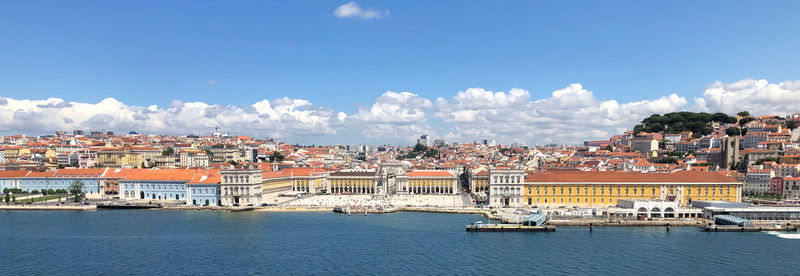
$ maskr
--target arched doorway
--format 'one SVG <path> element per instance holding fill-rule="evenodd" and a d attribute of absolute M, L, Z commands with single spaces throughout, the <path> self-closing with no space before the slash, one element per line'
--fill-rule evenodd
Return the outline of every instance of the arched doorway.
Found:
<path fill-rule="evenodd" d="M 656 207 L 653 207 L 651 210 L 651 217 L 656 218 L 661 218 L 662 216 L 660 208 Z"/>
<path fill-rule="evenodd" d="M 648 210 L 646 208 L 642 207 L 637 210 L 637 217 L 640 218 L 648 218 Z"/>
<path fill-rule="evenodd" d="M 667 218 L 674 218 L 675 216 L 675 210 L 673 208 L 669 207 L 666 207 L 664 211 L 664 217 Z"/>

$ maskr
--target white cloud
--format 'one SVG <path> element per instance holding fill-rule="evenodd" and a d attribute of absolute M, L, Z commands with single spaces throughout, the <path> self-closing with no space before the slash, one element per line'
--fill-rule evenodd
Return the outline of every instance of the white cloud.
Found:
<path fill-rule="evenodd" d="M 216 80 L 215 79 L 211 79 L 207 81 L 207 84 L 210 85 L 214 85 L 216 84 Z"/>
<path fill-rule="evenodd" d="M 575 83 L 554 91 L 545 97 L 533 98 L 529 91 L 518 88 L 497 92 L 479 88 L 470 88 L 459 92 L 450 98 L 437 98 L 435 102 L 410 92 L 384 92 L 370 105 L 361 107 L 351 114 L 317 106 L 307 100 L 284 97 L 271 100 L 261 100 L 246 106 L 227 106 L 196 102 L 173 101 L 168 107 L 127 105 L 113 98 L 107 98 L 97 103 L 69 102 L 59 98 L 35 100 L 0 97 L 0 132 L 7 134 L 47 134 L 56 130 L 85 129 L 103 129 L 124 132 L 131 130 L 148 133 L 181 134 L 208 133 L 216 126 L 232 133 L 262 137 L 266 136 L 289 140 L 316 137 L 317 141 L 330 144 L 356 142 L 386 143 L 411 142 L 422 133 L 457 142 L 473 141 L 486 138 L 501 142 L 548 143 L 577 143 L 589 139 L 603 139 L 631 128 L 647 116 L 687 109 L 687 99 L 674 93 L 646 100 L 626 102 L 599 99 L 581 84 Z M 800 111 L 800 81 L 772 82 L 748 79 L 728 84 L 717 82 L 710 85 L 702 96 L 694 98 L 694 104 L 687 110 L 698 111 L 734 113 L 745 110 L 758 115 L 784 115 Z"/>
<path fill-rule="evenodd" d="M 339 18 L 358 18 L 367 20 L 372 19 L 379 19 L 389 15 L 389 10 L 362 9 L 357 3 L 353 2 L 349 2 L 338 7 L 334 11 L 334 15 Z"/>
<path fill-rule="evenodd" d="M 538 143 L 578 143 L 586 139 L 600 139 L 605 138 L 626 128 L 630 128 L 644 117 L 656 113 L 661 113 L 679 110 L 687 103 L 686 99 L 675 94 L 656 99 L 621 104 L 614 100 L 604 101 L 597 100 L 591 91 L 587 90 L 580 84 L 572 84 L 564 88 L 553 92 L 549 98 L 531 100 L 529 91 L 516 88 L 512 89 L 507 93 L 487 91 L 480 88 L 471 88 L 459 93 L 450 100 L 438 98 L 436 116 L 453 125 L 453 130 L 446 135 L 447 140 L 471 141 L 483 138 L 490 138 L 505 142 Z"/>
<path fill-rule="evenodd" d="M 363 135 L 369 138 L 378 139 L 388 139 L 404 141 L 411 141 L 420 134 L 429 133 L 433 133 L 432 128 L 426 123 L 427 119 L 425 110 L 431 108 L 432 104 L 430 100 L 423 98 L 416 94 L 408 92 L 396 92 L 388 91 L 378 97 L 372 106 L 359 108 L 359 112 L 350 118 L 359 125 L 364 127 Z"/>
<path fill-rule="evenodd" d="M 702 98 L 695 98 L 695 108 L 699 110 L 714 112 L 724 112 L 730 114 L 736 113 L 740 111 L 748 111 L 752 114 L 767 115 L 785 115 L 796 112 L 800 112 L 800 81 L 786 81 L 775 84 L 763 79 L 758 80 L 750 79 L 745 79 L 733 83 L 727 84 L 719 82 L 712 83 L 705 91 Z"/>
<path fill-rule="evenodd" d="M 167 108 L 160 108 L 154 104 L 147 107 L 125 104 L 113 98 L 107 98 L 97 103 L 67 102 L 56 97 L 44 100 L 34 100 L 3 98 L 7 104 L 0 105 L 0 131 L 7 133 L 19 133 L 36 134 L 49 133 L 56 130 L 85 129 L 102 129 L 126 132 L 132 130 L 143 132 L 181 135 L 198 133 L 203 134 L 216 127 L 235 133 L 264 137 L 289 138 L 308 135 L 335 134 L 337 126 L 341 120 L 341 115 L 334 115 L 332 110 L 315 106 L 303 99 L 278 98 L 273 101 L 263 100 L 249 106 L 232 106 L 212 105 L 201 102 L 187 102 L 175 101 Z"/>

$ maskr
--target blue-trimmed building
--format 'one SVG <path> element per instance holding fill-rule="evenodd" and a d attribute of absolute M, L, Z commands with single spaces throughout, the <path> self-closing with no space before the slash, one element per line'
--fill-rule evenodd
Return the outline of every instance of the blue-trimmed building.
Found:
<path fill-rule="evenodd" d="M 49 190 L 69 190 L 70 185 L 75 181 L 82 181 L 84 184 L 84 191 L 89 197 L 102 195 L 105 191 L 105 181 L 104 177 L 105 169 L 64 169 L 53 172 L 11 171 L 2 171 L 0 174 L 0 190 L 5 188 L 14 189 L 19 189 L 25 192 Z"/>

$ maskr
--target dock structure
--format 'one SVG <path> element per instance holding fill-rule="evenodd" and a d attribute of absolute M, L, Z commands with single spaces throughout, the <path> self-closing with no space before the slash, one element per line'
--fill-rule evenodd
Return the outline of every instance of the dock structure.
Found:
<path fill-rule="evenodd" d="M 788 226 L 758 227 L 752 226 L 744 227 L 740 226 L 722 225 L 719 226 L 715 225 L 709 225 L 711 226 L 702 227 L 701 230 L 705 232 L 797 232 L 797 226 Z"/>
<path fill-rule="evenodd" d="M 729 215 L 715 215 L 714 218 L 715 223 L 719 225 L 726 225 L 744 227 L 753 227 L 754 225 L 752 222 L 746 219 L 735 216 Z"/>
<path fill-rule="evenodd" d="M 466 226 L 466 231 L 469 232 L 553 232 L 557 229 L 552 226 L 529 226 L 521 224 L 491 224 L 473 223 Z"/>

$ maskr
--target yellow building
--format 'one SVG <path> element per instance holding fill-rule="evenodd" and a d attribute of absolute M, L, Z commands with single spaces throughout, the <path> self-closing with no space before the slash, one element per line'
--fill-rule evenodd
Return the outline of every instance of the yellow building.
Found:
<path fill-rule="evenodd" d="M 327 175 L 327 171 L 313 168 L 288 168 L 275 172 L 268 172 L 262 173 L 262 178 L 263 182 L 262 186 L 262 190 L 266 192 L 289 191 L 307 193 L 312 193 L 325 192 L 325 176 Z"/>
<path fill-rule="evenodd" d="M 470 188 L 473 193 L 487 193 L 489 186 L 489 172 L 486 170 L 481 170 L 472 176 L 470 180 Z"/>
<path fill-rule="evenodd" d="M 97 166 L 101 167 L 124 168 L 138 168 L 142 166 L 143 160 L 142 155 L 138 153 L 131 153 L 121 149 L 116 149 L 112 148 L 110 149 L 102 149 L 98 151 L 97 156 Z"/>
<path fill-rule="evenodd" d="M 740 202 L 742 184 L 733 178 L 717 172 L 681 171 L 673 173 L 636 173 L 614 172 L 549 172 L 529 174 L 523 183 L 498 183 L 490 188 L 490 201 L 493 206 L 523 207 L 528 206 L 604 206 L 615 205 L 619 199 L 652 199 L 678 202 L 681 206 L 686 206 L 697 200 L 714 200 Z"/>
<path fill-rule="evenodd" d="M 282 191 L 287 191 L 292 189 L 292 179 L 289 177 L 284 175 L 279 172 L 266 172 L 262 174 L 262 192 L 265 193 L 275 192 Z"/>
<path fill-rule="evenodd" d="M 328 178 L 330 189 L 329 193 L 338 194 L 375 194 L 377 190 L 377 175 L 375 171 L 343 171 L 332 172 Z"/>
<path fill-rule="evenodd" d="M 23 155 L 30 154 L 30 149 L 16 146 L 8 146 L 3 148 L 5 162 L 16 162 L 19 157 Z"/>
<path fill-rule="evenodd" d="M 415 194 L 458 194 L 457 179 L 451 172 L 438 170 L 416 170 L 407 173 L 408 179 L 407 181 L 409 192 Z"/>

